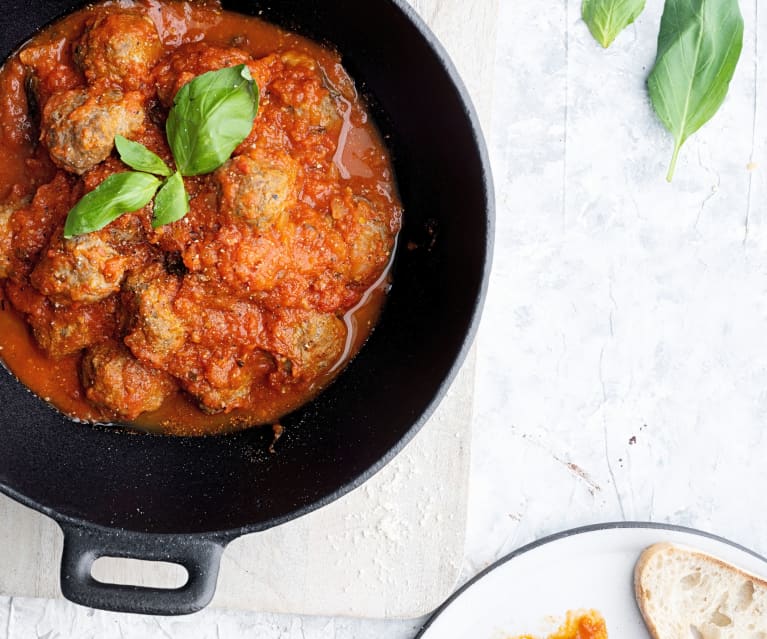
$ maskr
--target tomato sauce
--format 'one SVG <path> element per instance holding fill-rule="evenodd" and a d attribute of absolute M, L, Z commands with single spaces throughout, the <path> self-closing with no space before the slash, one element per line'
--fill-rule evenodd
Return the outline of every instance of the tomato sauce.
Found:
<path fill-rule="evenodd" d="M 402 215 L 388 153 L 336 51 L 257 19 L 225 11 L 214 1 L 122 0 L 98 4 L 67 16 L 32 39 L 0 70 L 0 358 L 24 385 L 74 419 L 99 423 L 128 422 L 140 429 L 176 435 L 205 435 L 270 423 L 313 398 L 342 370 L 372 332 L 390 284 L 388 272 Z M 109 176 L 126 169 L 112 148 L 113 136 L 137 121 L 128 134 L 171 164 L 174 160 L 164 134 L 164 120 L 178 90 L 198 74 L 240 63 L 247 64 L 261 91 L 261 104 L 251 135 L 236 149 L 232 159 L 213 174 L 184 179 L 192 208 L 184 220 L 152 230 L 151 206 L 118 219 L 103 230 L 71 240 L 61 237 L 64 218 L 75 203 Z"/>
<path fill-rule="evenodd" d="M 608 639 L 606 624 L 601 614 L 593 609 L 585 612 L 577 612 L 569 611 L 565 621 L 554 633 L 549 635 L 546 639 Z M 522 635 L 512 639 L 537 639 L 531 635 Z"/>

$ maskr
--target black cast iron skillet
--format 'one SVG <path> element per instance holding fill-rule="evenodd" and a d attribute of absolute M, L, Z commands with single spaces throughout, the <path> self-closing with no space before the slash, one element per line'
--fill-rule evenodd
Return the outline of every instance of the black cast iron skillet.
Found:
<path fill-rule="evenodd" d="M 365 93 L 391 149 L 406 215 L 394 269 L 394 285 L 381 320 L 368 344 L 335 383 L 315 401 L 286 418 L 276 454 L 268 454 L 272 430 L 255 428 L 235 435 L 194 439 L 141 435 L 74 423 L 28 392 L 8 373 L 0 369 L 0 491 L 58 521 L 65 535 L 60 587 L 68 599 L 95 608 L 154 614 L 184 614 L 203 608 L 214 595 L 220 557 L 226 545 L 238 536 L 267 529 L 329 503 L 370 478 L 400 451 L 433 411 L 460 366 L 475 331 L 488 277 L 494 218 L 489 163 L 477 119 L 454 68 L 434 37 L 403 0 L 348 0 L 308 2 L 304 0 L 225 1 L 226 8 L 256 15 L 338 47 L 345 65 Z M 103 584 L 90 577 L 92 562 L 101 555 L 180 563 L 189 571 L 189 581 L 179 589 L 167 590 Z M 38 28 L 82 4 L 74 0 L 5 0 L 0 18 L 0 59 L 4 59 Z"/>

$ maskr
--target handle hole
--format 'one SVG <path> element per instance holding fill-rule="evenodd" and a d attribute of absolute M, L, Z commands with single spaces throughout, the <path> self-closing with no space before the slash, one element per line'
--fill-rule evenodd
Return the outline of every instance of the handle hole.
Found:
<path fill-rule="evenodd" d="M 167 562 L 151 561 L 105 556 L 97 559 L 93 564 L 90 575 L 96 580 L 104 584 L 127 585 L 170 590 L 183 587 L 189 580 L 188 571 L 181 565 Z"/>

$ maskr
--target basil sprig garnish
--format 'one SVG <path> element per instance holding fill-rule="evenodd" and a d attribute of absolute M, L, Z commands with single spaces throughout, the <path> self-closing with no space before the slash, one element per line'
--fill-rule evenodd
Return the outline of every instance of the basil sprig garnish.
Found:
<path fill-rule="evenodd" d="M 725 98 L 742 50 L 744 25 L 737 0 L 666 0 L 660 28 L 656 62 L 647 82 L 653 107 L 666 128 L 673 134 L 675 142 L 673 155 L 667 178 L 668 182 L 672 179 L 681 147 L 687 139 L 715 115 Z"/>
<path fill-rule="evenodd" d="M 166 124 L 166 134 L 178 170 L 174 173 L 161 158 L 140 143 L 117 136 L 114 142 L 122 161 L 136 171 L 113 174 L 80 200 L 69 213 L 65 225 L 64 236 L 68 238 L 99 230 L 123 214 L 140 210 L 156 196 L 152 225 L 156 228 L 183 218 L 189 212 L 189 198 L 184 186 L 183 177 L 211 173 L 225 163 L 234 150 L 250 135 L 259 105 L 259 90 L 246 65 L 238 66 L 202 74 L 184 86 L 176 96 Z M 164 182 L 155 176 L 165 177 Z"/>

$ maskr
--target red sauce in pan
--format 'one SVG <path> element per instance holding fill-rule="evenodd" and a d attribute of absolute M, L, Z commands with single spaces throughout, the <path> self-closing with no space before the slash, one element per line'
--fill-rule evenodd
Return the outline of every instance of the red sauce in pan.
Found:
<path fill-rule="evenodd" d="M 400 224 L 401 208 L 387 151 L 337 53 L 258 19 L 223 11 L 217 2 L 123 0 L 90 6 L 67 17 L 36 36 L 5 64 L 0 74 L 0 357 L 18 378 L 33 391 L 73 418 L 98 422 L 129 421 L 139 428 L 179 435 L 211 434 L 270 422 L 310 400 L 341 371 L 372 331 L 389 285 L 387 272 Z M 164 121 L 177 91 L 198 74 L 246 63 L 262 94 L 254 129 L 225 165 L 213 174 L 184 178 L 192 209 L 185 219 L 155 230 L 151 226 L 151 206 L 123 216 L 100 231 L 68 240 L 62 237 L 63 222 L 73 205 L 110 175 L 127 170 L 113 150 L 114 131 L 145 145 L 169 163 L 173 161 L 164 133 Z"/>

